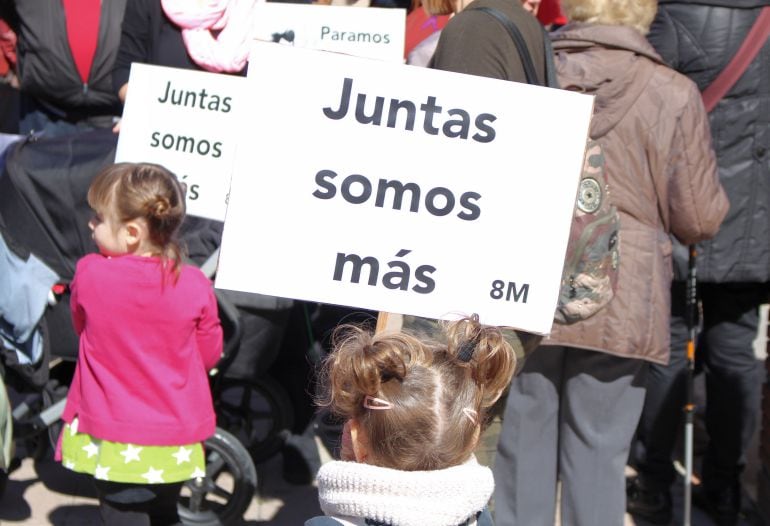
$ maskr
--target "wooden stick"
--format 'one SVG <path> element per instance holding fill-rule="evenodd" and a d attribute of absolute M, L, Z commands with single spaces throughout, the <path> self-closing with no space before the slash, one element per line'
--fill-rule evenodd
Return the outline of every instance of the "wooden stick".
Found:
<path fill-rule="evenodd" d="M 387 326 L 390 317 L 390 313 L 379 311 L 378 315 L 375 332 L 378 334 L 384 332 Z"/>
<path fill-rule="evenodd" d="M 375 331 L 378 334 L 388 332 L 396 332 L 400 331 L 402 327 L 403 317 L 401 314 L 379 311 Z"/>

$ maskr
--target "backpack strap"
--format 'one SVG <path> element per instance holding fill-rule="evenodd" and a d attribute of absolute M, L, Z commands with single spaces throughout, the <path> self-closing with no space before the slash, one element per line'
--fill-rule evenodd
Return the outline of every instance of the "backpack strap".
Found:
<path fill-rule="evenodd" d="M 546 76 L 546 86 L 559 89 L 560 87 L 556 74 L 554 59 L 554 54 L 550 37 L 547 31 L 543 28 L 545 54 Z"/>
<path fill-rule="evenodd" d="M 530 54 L 525 40 L 520 30 L 504 13 L 497 9 L 488 7 L 479 7 L 470 9 L 483 12 L 498 20 L 505 28 L 511 37 L 518 51 L 520 57 L 528 84 L 543 85 L 537 75 L 532 58 Z M 553 52 L 550 39 L 545 29 L 540 26 L 543 34 L 545 62 L 546 68 L 546 86 L 551 87 L 558 88 L 553 59 Z"/>
<path fill-rule="evenodd" d="M 770 34 L 770 7 L 764 7 L 735 55 L 715 79 L 702 93 L 703 102 L 707 112 L 710 112 L 734 85 L 760 51 Z"/>

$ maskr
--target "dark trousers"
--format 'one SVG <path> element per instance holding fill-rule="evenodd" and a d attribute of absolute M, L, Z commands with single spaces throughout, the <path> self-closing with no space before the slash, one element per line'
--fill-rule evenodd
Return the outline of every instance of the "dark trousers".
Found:
<path fill-rule="evenodd" d="M 183 483 L 157 484 L 133 484 L 112 482 L 93 479 L 99 500 L 100 513 L 104 524 L 110 526 L 168 526 L 180 524 L 177 510 L 177 502 Z"/>
<path fill-rule="evenodd" d="M 19 90 L 10 86 L 11 85 L 0 82 L 0 133 L 11 134 L 19 134 L 20 97 Z"/>
<path fill-rule="evenodd" d="M 494 502 L 495 523 L 499 526 L 553 526 L 557 496 L 557 483 L 561 481 L 561 523 L 573 526 L 622 525 L 625 509 L 624 471 L 630 445 L 644 400 L 644 377 L 647 364 L 641 360 L 617 357 L 604 353 L 559 346 L 540 346 L 528 357 L 520 374 L 513 379 L 507 400 L 494 468 L 495 485 Z"/>
<path fill-rule="evenodd" d="M 766 284 L 698 284 L 698 295 L 702 305 L 703 318 L 696 351 L 696 361 L 706 374 L 706 407 L 705 418 L 709 441 L 702 468 L 702 479 L 707 490 L 719 491 L 737 486 L 745 463 L 745 452 L 756 426 L 760 400 L 761 372 L 753 348 L 758 322 L 758 307 L 769 298 Z M 647 377 L 647 394 L 638 430 L 638 438 L 635 450 L 637 468 L 646 487 L 652 490 L 667 490 L 675 479 L 672 457 L 678 434 L 683 425 L 682 415 L 686 397 L 687 360 L 686 355 L 687 328 L 685 314 L 685 286 L 683 282 L 675 282 L 672 289 L 671 360 L 668 366 L 651 365 Z"/>

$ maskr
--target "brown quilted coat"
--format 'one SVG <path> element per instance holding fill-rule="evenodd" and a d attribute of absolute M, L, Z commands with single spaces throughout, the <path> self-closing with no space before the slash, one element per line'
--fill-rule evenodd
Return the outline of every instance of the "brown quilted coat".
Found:
<path fill-rule="evenodd" d="M 596 95 L 590 135 L 601 143 L 606 157 L 606 173 L 611 200 L 619 210 L 621 219 L 619 284 L 616 296 L 606 308 L 587 320 L 567 326 L 555 325 L 550 337 L 542 343 L 566 345 L 665 364 L 669 357 L 670 286 L 672 270 L 670 233 L 686 245 L 714 236 L 728 209 L 727 199 L 718 179 L 707 118 L 697 87 L 687 78 L 664 65 L 647 40 L 633 28 L 587 24 L 571 24 L 552 34 L 558 78 L 562 88 Z"/>

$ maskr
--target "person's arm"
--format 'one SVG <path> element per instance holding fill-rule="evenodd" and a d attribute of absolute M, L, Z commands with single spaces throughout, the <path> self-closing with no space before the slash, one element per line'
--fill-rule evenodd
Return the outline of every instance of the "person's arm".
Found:
<path fill-rule="evenodd" d="M 126 96 L 128 87 L 128 83 L 127 82 L 120 86 L 120 87 L 118 91 L 118 96 L 121 102 L 121 103 L 125 103 Z"/>
<path fill-rule="evenodd" d="M 6 21 L 6 22 L 10 27 L 13 31 L 18 33 L 19 29 L 19 24 L 17 12 L 15 6 L 14 0 L 0 0 L 0 18 Z"/>
<path fill-rule="evenodd" d="M 672 151 L 678 152 L 671 167 L 669 208 L 671 221 L 671 232 L 682 244 L 691 244 L 713 237 L 717 232 L 729 208 L 728 199 L 719 181 L 716 162 L 707 114 L 703 105 L 700 93 L 694 83 L 688 82 L 690 100 L 677 124 L 673 140 Z"/>
<path fill-rule="evenodd" d="M 429 68 L 519 82 L 527 82 L 518 50 L 512 38 L 500 21 L 486 13 L 467 8 L 451 19 L 442 31 Z M 545 66 L 543 40 L 544 33 L 538 21 L 519 6 L 514 6 L 514 18 L 509 18 L 520 31 L 529 46 L 528 50 L 537 71 L 545 78 Z"/>
<path fill-rule="evenodd" d="M 659 7 L 658 11 L 647 36 L 648 40 L 667 65 L 675 69 L 679 69 L 680 44 L 679 40 L 680 36 L 677 30 L 677 26 L 667 10 L 663 7 Z"/>
<path fill-rule="evenodd" d="M 205 367 L 207 371 L 215 367 L 222 355 L 223 347 L 223 333 L 218 313 L 217 301 L 213 290 L 209 285 L 207 293 L 207 301 L 203 309 L 197 325 L 196 336 L 198 347 L 200 353 Z"/>
<path fill-rule="evenodd" d="M 148 63 L 150 59 L 150 51 L 152 43 L 152 31 L 154 26 L 152 18 L 154 10 L 150 2 L 153 0 L 130 0 L 126 5 L 122 26 L 120 44 L 112 72 L 113 87 L 122 102 L 124 102 L 132 62 L 139 62 Z"/>
<path fill-rule="evenodd" d="M 80 336 L 84 328 L 85 322 L 85 312 L 79 300 L 79 294 L 78 273 L 76 269 L 75 275 L 70 285 L 70 310 L 75 331 L 78 336 Z"/>

